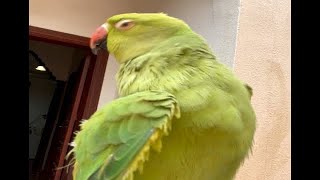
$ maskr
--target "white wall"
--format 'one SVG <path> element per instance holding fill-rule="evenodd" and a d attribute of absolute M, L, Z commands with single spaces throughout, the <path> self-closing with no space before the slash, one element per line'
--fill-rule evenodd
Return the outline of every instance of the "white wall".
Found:
<path fill-rule="evenodd" d="M 56 85 L 54 81 L 48 80 L 47 79 L 31 78 L 29 76 L 29 80 L 31 83 L 31 85 L 29 89 L 29 125 L 33 120 L 32 126 L 35 127 L 35 134 L 29 134 L 29 158 L 34 158 L 36 154 L 38 146 L 40 142 L 41 136 L 41 131 L 45 124 L 45 120 L 44 120 L 40 117 L 47 114 L 53 95 Z"/>
<path fill-rule="evenodd" d="M 236 52 L 235 71 L 238 76 L 252 86 L 253 90 L 252 102 L 257 115 L 257 128 L 255 136 L 255 141 L 252 154 L 242 167 L 237 175 L 237 179 L 242 180 L 291 180 L 291 174 L 291 97 L 291 13 L 291 7 L 290 0 L 275 0 L 271 1 L 265 0 L 242 0 L 241 5 L 239 31 Z"/>
<path fill-rule="evenodd" d="M 109 55 L 109 57 L 107 67 L 104 78 L 101 92 L 100 97 L 98 104 L 98 109 L 100 108 L 107 103 L 111 101 L 117 97 L 117 90 L 116 86 L 115 75 L 118 69 L 119 65 L 116 61 L 114 57 L 111 55 Z"/>

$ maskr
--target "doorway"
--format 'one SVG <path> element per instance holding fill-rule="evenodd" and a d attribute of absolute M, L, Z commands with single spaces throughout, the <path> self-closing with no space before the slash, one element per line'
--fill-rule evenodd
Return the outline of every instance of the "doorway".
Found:
<path fill-rule="evenodd" d="M 56 168 L 66 165 L 65 157 L 68 150 L 70 141 L 73 139 L 73 132 L 78 130 L 80 120 L 88 118 L 96 110 L 101 90 L 103 80 L 108 58 L 107 52 L 99 52 L 97 56 L 91 53 L 88 45 L 90 38 L 29 26 L 29 115 L 29 151 L 30 179 L 34 180 L 43 179 L 49 180 L 52 179 L 58 180 L 67 179 L 69 174 L 62 169 Z"/>

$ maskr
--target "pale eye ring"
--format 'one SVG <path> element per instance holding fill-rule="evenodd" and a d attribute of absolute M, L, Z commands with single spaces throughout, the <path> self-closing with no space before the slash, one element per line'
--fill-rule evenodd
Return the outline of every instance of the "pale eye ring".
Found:
<path fill-rule="evenodd" d="M 129 29 L 134 26 L 134 24 L 132 20 L 122 20 L 118 22 L 115 24 L 115 26 L 116 28 L 121 30 L 125 30 Z"/>

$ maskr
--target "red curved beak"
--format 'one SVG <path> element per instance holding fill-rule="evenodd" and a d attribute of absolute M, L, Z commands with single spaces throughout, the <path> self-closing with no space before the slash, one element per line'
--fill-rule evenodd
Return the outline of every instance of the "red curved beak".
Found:
<path fill-rule="evenodd" d="M 107 48 L 107 41 L 108 29 L 106 24 L 103 24 L 103 25 L 96 29 L 94 33 L 92 35 L 90 39 L 90 48 L 91 48 L 93 53 L 96 54 L 98 53 L 99 49 L 103 49 L 106 50 Z"/>

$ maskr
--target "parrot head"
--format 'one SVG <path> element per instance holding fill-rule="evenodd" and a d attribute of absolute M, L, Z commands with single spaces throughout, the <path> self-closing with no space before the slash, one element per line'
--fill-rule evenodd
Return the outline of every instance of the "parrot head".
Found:
<path fill-rule="evenodd" d="M 167 15 L 163 13 L 130 13 L 126 14 L 122 14 L 116 15 L 111 17 L 92 34 L 90 41 L 90 47 L 95 55 L 99 49 L 104 49 L 109 51 L 109 53 L 113 54 L 119 63 L 121 63 L 145 53 L 156 46 L 156 45 L 165 40 L 183 33 L 192 32 L 190 28 L 186 23 L 181 20 Z"/>

